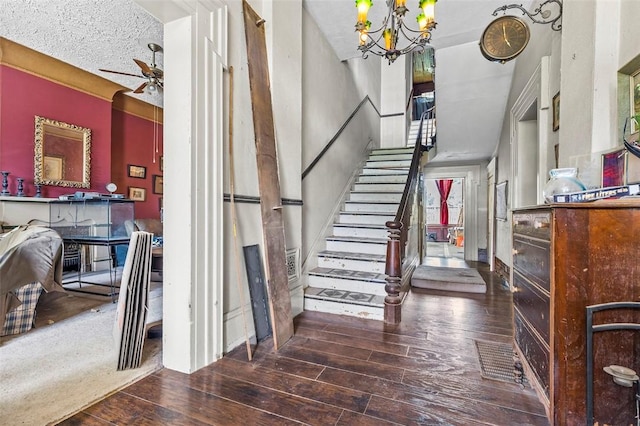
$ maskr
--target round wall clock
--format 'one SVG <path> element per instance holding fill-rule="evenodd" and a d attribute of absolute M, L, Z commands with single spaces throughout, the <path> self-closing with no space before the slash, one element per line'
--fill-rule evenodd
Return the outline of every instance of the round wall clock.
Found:
<path fill-rule="evenodd" d="M 483 55 L 489 60 L 504 63 L 517 57 L 524 49 L 529 41 L 530 35 L 529 28 L 526 23 L 517 17 L 506 15 L 496 19 L 489 24 L 482 34 L 480 41 L 480 49 Z"/>

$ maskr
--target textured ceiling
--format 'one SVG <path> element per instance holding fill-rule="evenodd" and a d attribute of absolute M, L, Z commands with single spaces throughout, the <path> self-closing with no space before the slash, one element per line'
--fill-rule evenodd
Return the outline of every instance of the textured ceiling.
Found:
<path fill-rule="evenodd" d="M 0 35 L 8 39 L 133 89 L 139 86 L 145 80 L 134 77 L 101 72 L 100 68 L 140 75 L 140 68 L 134 63 L 133 57 L 149 64 L 153 55 L 146 45 L 151 42 L 163 45 L 163 25 L 131 0 L 0 0 Z M 162 106 L 162 95 L 142 93 L 130 95 L 152 104 Z M 163 54 L 159 52 L 156 56 L 156 65 L 163 70 Z"/>

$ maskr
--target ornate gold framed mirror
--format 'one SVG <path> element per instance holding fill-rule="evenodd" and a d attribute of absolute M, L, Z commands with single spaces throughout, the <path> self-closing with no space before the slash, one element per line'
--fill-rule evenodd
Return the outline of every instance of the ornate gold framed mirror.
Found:
<path fill-rule="evenodd" d="M 91 141 L 91 129 L 36 116 L 35 121 L 35 146 L 34 165 L 35 175 L 34 184 L 82 188 L 90 188 L 90 163 Z"/>

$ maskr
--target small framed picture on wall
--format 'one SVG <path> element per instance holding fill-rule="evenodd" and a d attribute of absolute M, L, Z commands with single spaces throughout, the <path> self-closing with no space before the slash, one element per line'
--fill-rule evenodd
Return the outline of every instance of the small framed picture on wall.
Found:
<path fill-rule="evenodd" d="M 156 194 L 163 194 L 163 176 L 161 175 L 154 175 L 153 178 L 153 193 Z"/>
<path fill-rule="evenodd" d="M 134 165 L 128 165 L 127 168 L 127 173 L 128 177 L 138 178 L 145 179 L 146 177 L 146 167 L 142 166 Z"/>
<path fill-rule="evenodd" d="M 135 187 L 129 187 L 128 190 L 128 198 L 134 201 L 145 201 L 146 199 L 146 190 L 145 188 Z"/>

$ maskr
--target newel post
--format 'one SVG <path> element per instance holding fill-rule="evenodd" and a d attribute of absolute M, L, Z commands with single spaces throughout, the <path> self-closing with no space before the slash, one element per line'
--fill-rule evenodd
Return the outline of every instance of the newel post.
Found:
<path fill-rule="evenodd" d="M 389 239 L 387 243 L 386 260 L 385 274 L 387 275 L 386 280 L 385 290 L 388 294 L 385 298 L 384 317 L 384 322 L 390 324 L 399 324 L 401 320 L 401 299 L 400 294 L 401 272 L 401 248 L 400 241 L 402 225 L 401 222 L 390 221 L 385 224 L 389 232 Z"/>

